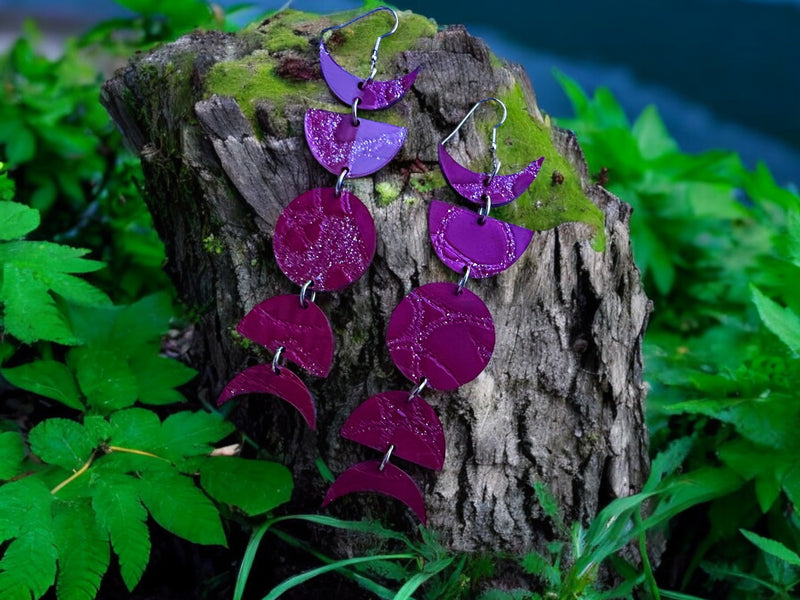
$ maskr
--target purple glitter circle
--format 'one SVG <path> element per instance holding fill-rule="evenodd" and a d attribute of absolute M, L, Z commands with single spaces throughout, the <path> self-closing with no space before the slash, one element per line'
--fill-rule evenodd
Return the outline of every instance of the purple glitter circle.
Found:
<path fill-rule="evenodd" d="M 340 289 L 359 279 L 369 266 L 374 254 L 376 242 L 374 223 L 368 210 L 356 196 L 344 189 L 338 199 L 333 188 L 314 188 L 297 197 L 284 209 L 277 221 L 273 243 L 276 260 L 283 273 L 298 286 L 313 280 L 312 291 L 327 291 Z"/>
<path fill-rule="evenodd" d="M 415 289 L 397 305 L 391 317 L 387 332 L 387 343 L 391 357 L 398 369 L 413 382 L 417 383 L 427 377 L 429 387 L 439 390 L 452 390 L 472 380 L 480 374 L 489 362 L 495 344 L 495 332 L 492 318 L 487 307 L 478 296 L 466 289 L 459 293 L 454 283 L 430 283 Z"/>

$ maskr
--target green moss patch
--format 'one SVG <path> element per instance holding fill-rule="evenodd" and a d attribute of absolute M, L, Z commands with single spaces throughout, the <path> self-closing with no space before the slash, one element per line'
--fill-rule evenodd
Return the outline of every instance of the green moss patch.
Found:
<path fill-rule="evenodd" d="M 545 157 L 541 170 L 531 187 L 515 201 L 492 211 L 492 215 L 499 219 L 537 231 L 553 228 L 563 223 L 576 221 L 590 224 L 594 230 L 593 247 L 601 251 L 605 246 L 604 215 L 583 192 L 578 174 L 566 158 L 556 151 L 551 138 L 551 129 L 548 124 L 540 122 L 529 114 L 526 108 L 523 90 L 518 86 L 498 97 L 507 105 L 508 115 L 506 121 L 498 130 L 498 157 L 503 163 L 500 173 L 508 173 L 522 170 L 529 162 L 541 156 Z M 489 117 L 481 124 L 482 130 L 490 130 L 494 124 Z M 556 170 L 563 176 L 563 182 L 559 184 L 553 182 L 553 174 Z M 473 170 L 487 170 L 489 165 L 484 165 Z"/>

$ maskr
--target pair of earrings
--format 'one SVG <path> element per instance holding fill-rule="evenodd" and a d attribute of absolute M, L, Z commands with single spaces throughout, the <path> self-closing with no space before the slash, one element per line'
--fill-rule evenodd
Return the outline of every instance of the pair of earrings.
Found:
<path fill-rule="evenodd" d="M 386 391 L 371 397 L 354 410 L 342 427 L 341 436 L 383 453 L 382 459 L 361 462 L 344 471 L 328 489 L 323 506 L 346 494 L 365 491 L 381 493 L 399 499 L 426 523 L 423 494 L 410 476 L 389 461 L 396 456 L 430 469 L 441 470 L 445 456 L 444 430 L 434 410 L 420 395 L 424 389 L 451 391 L 476 378 L 488 364 L 495 344 L 494 324 L 487 306 L 466 286 L 470 278 L 486 278 L 505 270 L 521 257 L 533 237 L 531 231 L 489 217 L 491 208 L 512 202 L 532 184 L 542 165 L 543 157 L 531 162 L 522 172 L 499 176 L 500 162 L 496 155 L 496 132 L 506 117 L 506 106 L 494 97 L 477 102 L 449 136 L 438 145 L 440 169 L 458 195 L 481 206 L 478 213 L 433 199 L 429 212 L 429 229 L 433 249 L 444 264 L 462 276 L 458 283 L 436 282 L 417 287 L 397 305 L 388 323 L 387 344 L 393 363 L 413 384 L 411 391 Z M 314 304 L 314 292 L 340 289 L 364 274 L 376 249 L 373 220 L 363 203 L 342 187 L 347 178 L 372 174 L 386 164 L 397 154 L 405 139 L 406 128 L 360 119 L 358 109 L 381 109 L 395 103 L 410 89 L 420 69 L 393 81 L 374 81 L 380 41 L 397 29 L 397 15 L 389 8 L 381 7 L 325 31 L 339 29 L 380 10 L 388 10 L 396 20 L 392 30 L 376 39 L 366 80 L 348 73 L 332 58 L 321 39 L 319 51 L 321 71 L 333 94 L 351 106 L 351 115 L 310 108 L 305 117 L 305 133 L 313 156 L 337 178 L 334 188 L 318 188 L 302 194 L 286 208 L 277 222 L 274 243 L 276 259 L 283 273 L 301 287 L 300 296 L 278 296 L 258 304 L 239 324 L 238 332 L 275 352 L 272 365 L 255 365 L 236 376 L 220 394 L 218 405 L 240 394 L 257 392 L 273 394 L 295 405 L 313 430 L 316 416 L 313 400 L 304 383 L 284 366 L 286 357 L 315 375 L 327 376 L 333 357 L 333 336 L 325 314 Z M 459 165 L 443 147 L 482 103 L 494 100 L 504 113 L 492 131 L 492 173 L 477 173 Z"/>

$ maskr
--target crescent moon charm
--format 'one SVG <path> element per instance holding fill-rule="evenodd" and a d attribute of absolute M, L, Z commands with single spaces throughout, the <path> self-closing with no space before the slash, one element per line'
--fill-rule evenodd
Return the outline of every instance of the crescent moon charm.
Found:
<path fill-rule="evenodd" d="M 394 455 L 427 468 L 438 470 L 442 468 L 445 456 L 445 440 L 442 425 L 432 407 L 418 395 L 409 401 L 409 393 L 401 391 L 387 391 L 371 397 L 356 408 L 347 419 L 341 430 L 341 436 L 379 451 L 383 451 L 391 445 L 395 446 Z"/>
<path fill-rule="evenodd" d="M 407 133 L 406 128 L 361 118 L 358 125 L 353 124 L 352 115 L 318 109 L 309 109 L 306 113 L 304 121 L 306 139 L 313 155 L 324 168 L 338 177 L 344 169 L 350 169 L 346 177 L 353 178 L 372 174 L 390 162 L 400 150 L 405 141 Z"/>
<path fill-rule="evenodd" d="M 544 156 L 534 160 L 522 171 L 508 175 L 497 175 L 490 181 L 490 174 L 474 172 L 462 166 L 449 155 L 441 142 L 438 148 L 439 162 L 443 173 L 456 192 L 466 199 L 477 204 L 484 204 L 482 196 L 489 195 L 493 206 L 501 206 L 509 203 L 525 192 L 535 179 L 544 160 Z"/>
<path fill-rule="evenodd" d="M 485 216 L 482 223 L 474 211 L 442 202 L 438 200 L 432 200 L 429 211 L 429 233 L 434 250 L 443 263 L 456 272 L 461 273 L 467 264 L 470 268 L 470 277 L 479 278 L 486 278 L 506 270 L 523 255 L 531 241 L 534 232 L 524 228 Z"/>
<path fill-rule="evenodd" d="M 330 323 L 322 310 L 310 301 L 305 307 L 301 306 L 297 295 L 282 295 L 267 299 L 254 307 L 239 323 L 237 330 L 240 334 L 274 352 L 283 347 L 286 358 L 299 365 L 310 373 L 325 378 L 331 369 L 334 353 L 334 339 Z"/>
<path fill-rule="evenodd" d="M 220 406 L 232 398 L 244 394 L 258 393 L 271 394 L 289 403 L 299 411 L 311 430 L 315 430 L 316 424 L 316 406 L 309 390 L 299 378 L 287 368 L 283 368 L 276 374 L 271 365 L 261 364 L 246 369 L 235 376 L 226 386 L 217 400 L 217 406 Z"/>
<path fill-rule="evenodd" d="M 323 508 L 339 497 L 356 492 L 374 492 L 396 498 L 410 508 L 424 525 L 426 521 L 426 516 L 423 496 L 419 488 L 412 478 L 402 470 L 390 463 L 386 463 L 383 470 L 380 470 L 381 461 L 369 460 L 355 465 L 349 468 L 340 475 L 329 488 L 323 501 Z"/>
<path fill-rule="evenodd" d="M 380 110 L 391 106 L 401 99 L 412 86 L 420 70 L 419 67 L 410 73 L 398 79 L 383 81 L 374 81 L 369 82 L 348 72 L 332 58 L 323 41 L 320 41 L 319 52 L 320 67 L 324 78 L 334 95 L 347 104 L 352 105 L 355 100 L 359 99 L 359 109 L 372 110 Z"/>

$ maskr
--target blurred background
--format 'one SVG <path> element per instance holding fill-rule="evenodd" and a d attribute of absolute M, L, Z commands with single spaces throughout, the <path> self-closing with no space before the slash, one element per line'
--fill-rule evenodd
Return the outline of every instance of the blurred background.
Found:
<path fill-rule="evenodd" d="M 602 85 L 611 89 L 632 119 L 648 104 L 656 104 L 668 128 L 685 152 L 722 148 L 738 151 L 748 167 L 765 160 L 779 184 L 800 183 L 800 112 L 797 108 L 800 85 L 800 0 L 606 0 L 565 0 L 537 3 L 521 0 L 492 3 L 474 1 L 436 2 L 421 0 L 397 0 L 394 5 L 431 17 L 441 25 L 463 23 L 472 33 L 485 39 L 497 55 L 522 64 L 530 75 L 542 109 L 556 116 L 570 116 L 571 108 L 552 74 L 554 67 L 575 79 L 589 92 Z M 52 0 L 0 0 L 0 50 L 14 40 L 26 18 L 34 18 L 44 33 L 43 47 L 50 56 L 57 55 L 65 37 L 82 31 L 102 19 L 129 14 L 111 0 L 56 1 Z M 291 7 L 320 13 L 359 7 L 362 0 L 296 1 Z M 255 0 L 256 10 L 240 17 L 244 21 L 257 18 L 262 11 L 278 9 L 285 3 Z M 222 0 L 222 6 L 234 4 L 236 0 Z"/>

